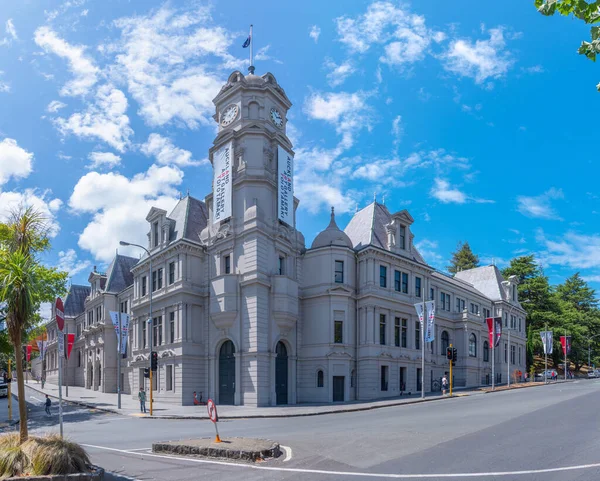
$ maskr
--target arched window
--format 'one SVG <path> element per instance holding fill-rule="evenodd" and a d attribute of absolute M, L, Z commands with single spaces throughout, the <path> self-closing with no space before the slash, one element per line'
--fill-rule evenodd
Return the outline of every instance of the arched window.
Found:
<path fill-rule="evenodd" d="M 317 373 L 317 387 L 324 387 L 324 375 L 323 370 L 318 370 Z"/>
<path fill-rule="evenodd" d="M 485 362 L 489 362 L 489 345 L 488 341 L 484 341 L 483 346 L 483 361 Z"/>
<path fill-rule="evenodd" d="M 469 356 L 472 357 L 476 357 L 477 355 L 477 349 L 476 338 L 475 334 L 472 333 L 469 337 Z"/>
<path fill-rule="evenodd" d="M 444 330 L 441 335 L 441 351 L 442 355 L 446 355 L 447 349 L 449 346 L 449 336 L 448 332 Z"/>

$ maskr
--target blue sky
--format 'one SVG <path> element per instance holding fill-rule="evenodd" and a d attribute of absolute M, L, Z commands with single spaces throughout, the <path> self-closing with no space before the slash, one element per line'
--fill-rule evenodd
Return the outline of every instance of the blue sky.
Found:
<path fill-rule="evenodd" d="M 594 184 L 600 173 L 594 147 L 600 69 L 576 53 L 579 43 L 590 34 L 579 20 L 541 17 L 529 1 L 479 2 L 467 0 L 452 2 L 249 2 L 41 0 L 4 1 L 0 14 L 0 217 L 16 202 L 32 203 L 52 218 L 53 250 L 45 260 L 70 272 L 74 282 L 85 282 L 93 264 L 102 269 L 113 255 L 120 239 L 145 242 L 145 215 L 153 204 L 170 210 L 182 192 L 202 199 L 210 191 L 211 168 L 205 157 L 215 134 L 212 100 L 232 70 L 247 68 L 247 50 L 240 48 L 253 21 L 257 74 L 272 72 L 293 102 L 287 129 L 296 149 L 296 195 L 300 200 L 297 227 L 304 232 L 308 244 L 327 224 L 330 205 L 335 205 L 339 224 L 345 226 L 353 212 L 376 198 L 393 211 L 407 208 L 414 217 L 415 241 L 429 264 L 443 269 L 458 241 L 468 241 L 484 263 L 504 265 L 514 256 L 535 252 L 554 284 L 579 270 L 595 288 L 600 288 L 600 193 Z"/>

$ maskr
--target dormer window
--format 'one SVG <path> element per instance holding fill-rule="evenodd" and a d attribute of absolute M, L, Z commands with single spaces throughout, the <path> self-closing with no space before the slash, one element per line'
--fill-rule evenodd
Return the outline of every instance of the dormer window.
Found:
<path fill-rule="evenodd" d="M 406 226 L 401 225 L 399 231 L 400 232 L 399 237 L 399 247 L 402 249 L 406 249 Z"/>
<path fill-rule="evenodd" d="M 153 247 L 154 247 L 158 246 L 159 242 L 159 229 L 158 222 L 154 222 L 153 225 Z"/>

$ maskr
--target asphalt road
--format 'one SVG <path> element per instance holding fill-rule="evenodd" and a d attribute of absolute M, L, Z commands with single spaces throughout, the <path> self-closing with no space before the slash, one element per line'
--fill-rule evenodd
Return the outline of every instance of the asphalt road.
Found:
<path fill-rule="evenodd" d="M 564 384 L 448 399 L 360 412 L 297 418 L 232 420 L 219 422 L 220 437 L 242 436 L 272 439 L 291 449 L 291 459 L 280 458 L 253 465 L 153 455 L 149 449 L 153 441 L 215 436 L 210 421 L 141 419 L 97 412 L 75 407 L 65 417 L 65 435 L 85 445 L 94 462 L 110 470 L 141 480 L 182 481 L 204 479 L 282 480 L 397 479 L 459 480 L 464 479 L 539 480 L 550 481 L 600 479 L 600 441 L 596 411 L 600 400 L 600 381 L 583 380 Z M 56 417 L 45 418 L 41 404 L 31 404 L 31 430 L 45 432 L 58 430 Z"/>

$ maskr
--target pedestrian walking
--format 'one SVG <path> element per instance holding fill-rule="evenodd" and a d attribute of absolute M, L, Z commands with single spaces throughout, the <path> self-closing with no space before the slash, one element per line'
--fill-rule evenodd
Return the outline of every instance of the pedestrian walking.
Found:
<path fill-rule="evenodd" d="M 446 391 L 448 387 L 448 384 L 447 373 L 445 373 L 442 379 L 442 392 L 444 397 L 446 395 Z"/>
<path fill-rule="evenodd" d="M 146 399 L 146 394 L 143 387 L 140 387 L 140 390 L 138 394 L 138 398 L 140 402 L 140 410 L 142 413 L 146 413 L 146 405 L 145 407 Z"/>
<path fill-rule="evenodd" d="M 51 416 L 51 409 L 50 411 L 51 403 L 52 403 L 50 397 L 49 399 L 49 395 L 46 395 L 45 406 L 45 411 L 48 416 Z"/>

